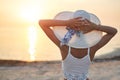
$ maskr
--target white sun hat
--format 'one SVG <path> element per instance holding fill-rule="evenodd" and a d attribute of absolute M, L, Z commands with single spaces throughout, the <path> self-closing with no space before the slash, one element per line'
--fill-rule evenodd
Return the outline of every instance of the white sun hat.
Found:
<path fill-rule="evenodd" d="M 79 38 L 77 35 L 73 35 L 71 39 L 68 43 L 67 45 L 74 48 L 86 48 L 91 47 L 98 43 L 101 39 L 102 37 L 102 32 L 100 31 L 94 30 L 85 34 L 81 33 Z M 99 21 L 98 17 L 93 14 L 87 12 L 83 10 L 77 10 L 76 12 L 64 11 L 57 14 L 54 19 L 57 20 L 67 20 L 78 17 L 82 17 L 83 19 L 87 19 L 92 22 L 98 25 L 100 24 L 100 19 Z M 54 26 L 52 29 L 56 37 L 61 41 L 63 40 L 61 39 L 63 39 L 65 35 L 68 31 L 66 28 L 66 26 Z"/>

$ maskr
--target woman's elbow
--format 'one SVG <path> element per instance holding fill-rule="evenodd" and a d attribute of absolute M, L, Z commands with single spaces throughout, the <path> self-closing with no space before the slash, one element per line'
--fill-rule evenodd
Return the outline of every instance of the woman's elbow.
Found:
<path fill-rule="evenodd" d="M 111 31 L 107 34 L 110 35 L 112 37 L 116 35 L 117 33 L 117 29 L 112 27 L 109 31 Z"/>
<path fill-rule="evenodd" d="M 114 28 L 113 33 L 113 35 L 117 34 L 117 32 L 118 32 L 116 28 Z"/>
<path fill-rule="evenodd" d="M 45 20 L 39 20 L 39 26 L 43 28 L 48 27 L 49 27 L 49 25 L 47 21 Z"/>
<path fill-rule="evenodd" d="M 38 21 L 40 27 L 44 26 L 43 25 L 43 21 L 41 20 Z"/>

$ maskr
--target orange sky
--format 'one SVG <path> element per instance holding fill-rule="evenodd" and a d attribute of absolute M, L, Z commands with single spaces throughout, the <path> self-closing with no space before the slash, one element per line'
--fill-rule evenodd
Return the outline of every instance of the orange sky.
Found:
<path fill-rule="evenodd" d="M 116 25 L 120 25 L 120 0 L 0 0 L 0 26 L 3 27 L 8 26 L 15 27 L 31 25 L 31 22 L 37 22 L 38 19 L 43 18 L 53 18 L 55 15 L 56 14 L 61 11 L 67 11 L 65 10 L 74 11 L 79 9 L 83 9 L 89 12 L 96 14 L 101 20 L 103 24 L 108 24 L 118 26 Z"/>

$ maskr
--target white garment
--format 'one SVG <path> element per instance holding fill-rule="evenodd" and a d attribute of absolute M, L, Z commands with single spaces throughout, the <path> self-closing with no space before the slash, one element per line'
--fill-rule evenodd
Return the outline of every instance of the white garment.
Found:
<path fill-rule="evenodd" d="M 90 54 L 90 48 L 88 48 L 88 54 L 82 58 L 79 59 L 79 58 L 74 57 L 71 53 L 71 47 L 69 47 L 69 49 L 67 57 L 66 56 L 65 60 L 62 61 L 62 67 L 64 75 L 64 78 L 68 80 L 86 80 L 88 76 L 88 70 L 91 63 L 90 56 L 89 52 Z"/>

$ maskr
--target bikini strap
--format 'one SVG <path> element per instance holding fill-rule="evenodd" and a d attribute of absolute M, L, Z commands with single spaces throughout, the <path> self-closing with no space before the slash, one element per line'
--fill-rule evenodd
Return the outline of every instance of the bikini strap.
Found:
<path fill-rule="evenodd" d="M 91 62 L 93 61 L 91 61 L 90 52 L 90 46 L 88 49 L 88 55 Z"/>
<path fill-rule="evenodd" d="M 90 55 L 90 48 L 88 48 L 88 55 Z"/>
<path fill-rule="evenodd" d="M 71 51 L 71 47 L 69 45 L 68 53 L 72 52 Z"/>

